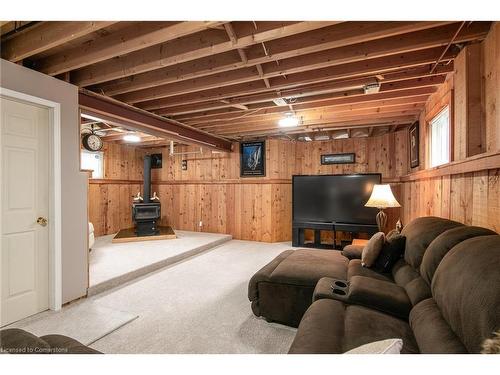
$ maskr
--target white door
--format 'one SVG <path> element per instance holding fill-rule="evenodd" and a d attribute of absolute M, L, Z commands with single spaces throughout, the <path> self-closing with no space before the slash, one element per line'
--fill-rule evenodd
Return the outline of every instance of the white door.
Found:
<path fill-rule="evenodd" d="M 49 218 L 49 109 L 1 98 L 0 97 L 1 123 L 0 136 L 1 154 L 0 183 L 1 195 L 1 219 L 0 223 L 1 237 L 1 300 L 0 327 L 47 309 L 49 304 L 48 292 L 49 274 L 49 223 L 44 221 Z"/>

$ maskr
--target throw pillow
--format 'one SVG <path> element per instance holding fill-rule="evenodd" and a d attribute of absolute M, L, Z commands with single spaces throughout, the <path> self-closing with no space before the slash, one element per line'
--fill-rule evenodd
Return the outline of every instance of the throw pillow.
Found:
<path fill-rule="evenodd" d="M 385 240 L 385 236 L 383 232 L 378 232 L 372 236 L 364 248 L 362 252 L 361 259 L 363 267 L 371 267 L 379 255 L 382 249 Z"/>
<path fill-rule="evenodd" d="M 392 239 L 394 237 L 400 236 L 400 232 L 398 230 L 394 229 L 390 231 L 386 234 L 386 241 L 388 241 Z"/>
<path fill-rule="evenodd" d="M 395 233 L 387 236 L 380 253 L 374 263 L 374 269 L 378 272 L 385 273 L 389 272 L 397 261 L 403 256 L 405 248 L 405 244 L 406 238 L 398 233 Z"/>
<path fill-rule="evenodd" d="M 387 339 L 363 345 L 346 352 L 343 354 L 400 354 L 403 344 L 402 339 Z"/>
<path fill-rule="evenodd" d="M 341 253 L 342 253 L 342 255 L 351 260 L 352 259 L 360 259 L 362 255 L 362 252 L 364 248 L 364 246 L 360 245 L 354 245 L 350 244 L 352 245 L 346 245 L 343 249 Z"/>

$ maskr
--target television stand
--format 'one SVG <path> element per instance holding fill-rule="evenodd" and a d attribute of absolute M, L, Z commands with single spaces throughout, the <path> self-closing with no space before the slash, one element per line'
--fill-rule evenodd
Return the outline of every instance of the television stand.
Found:
<path fill-rule="evenodd" d="M 355 233 L 365 233 L 372 235 L 378 231 L 377 225 L 349 223 L 321 222 L 292 222 L 292 247 L 306 247 L 324 249 L 337 249 L 335 241 L 337 231 Z M 323 244 L 321 241 L 321 231 L 333 231 L 334 244 Z M 314 241 L 310 243 L 306 242 L 304 231 L 307 230 L 314 230 Z"/>

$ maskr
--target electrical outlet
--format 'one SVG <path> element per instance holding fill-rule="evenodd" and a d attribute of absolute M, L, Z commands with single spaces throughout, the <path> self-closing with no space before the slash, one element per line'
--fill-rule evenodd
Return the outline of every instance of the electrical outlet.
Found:
<path fill-rule="evenodd" d="M 199 227 L 202 227 L 203 225 L 202 221 L 200 219 L 199 223 Z"/>

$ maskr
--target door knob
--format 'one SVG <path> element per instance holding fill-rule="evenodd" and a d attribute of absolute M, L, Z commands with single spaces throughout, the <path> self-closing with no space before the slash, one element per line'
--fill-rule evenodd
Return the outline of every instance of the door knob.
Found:
<path fill-rule="evenodd" d="M 47 218 L 42 217 L 38 217 L 37 222 L 36 220 L 37 224 L 38 224 L 44 227 L 47 226 L 48 221 Z"/>

